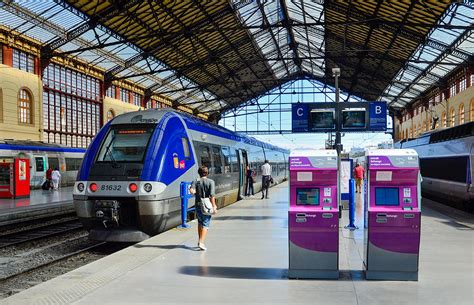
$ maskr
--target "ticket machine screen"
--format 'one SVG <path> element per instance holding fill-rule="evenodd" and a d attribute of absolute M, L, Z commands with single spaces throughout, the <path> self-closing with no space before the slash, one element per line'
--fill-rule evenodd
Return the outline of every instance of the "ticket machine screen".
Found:
<path fill-rule="evenodd" d="M 297 200 L 296 204 L 299 205 L 319 205 L 319 188 L 297 188 L 296 190 L 297 196 Z"/>
<path fill-rule="evenodd" d="M 375 205 L 378 206 L 398 206 L 399 204 L 399 188 L 395 188 L 377 187 L 375 189 Z"/>

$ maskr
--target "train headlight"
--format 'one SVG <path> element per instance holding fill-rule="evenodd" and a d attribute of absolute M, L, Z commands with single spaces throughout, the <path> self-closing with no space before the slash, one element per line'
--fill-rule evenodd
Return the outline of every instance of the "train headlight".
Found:
<path fill-rule="evenodd" d="M 79 192 L 83 192 L 85 188 L 84 183 L 78 183 L 77 188 L 77 189 Z"/>
<path fill-rule="evenodd" d="M 91 192 L 96 192 L 98 188 L 96 183 L 91 183 L 89 187 L 89 188 Z"/>
<path fill-rule="evenodd" d="M 143 187 L 146 192 L 151 192 L 152 188 L 152 184 L 148 183 L 144 184 L 144 187 Z"/>
<path fill-rule="evenodd" d="M 129 186 L 129 190 L 133 193 L 137 191 L 138 187 L 137 184 L 133 183 L 132 182 Z"/>

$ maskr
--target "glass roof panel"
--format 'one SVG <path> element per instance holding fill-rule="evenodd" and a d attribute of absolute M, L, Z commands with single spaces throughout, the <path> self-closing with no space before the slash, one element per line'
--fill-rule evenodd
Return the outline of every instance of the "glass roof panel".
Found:
<path fill-rule="evenodd" d="M 413 65 L 429 73 L 425 75 L 412 71 L 405 71 L 401 70 L 394 79 L 413 82 L 410 86 L 421 91 L 427 90 L 430 86 L 426 85 L 421 85 L 418 83 L 432 83 L 439 77 L 443 77 L 457 67 L 454 65 L 443 65 L 442 62 L 454 63 L 458 64 L 465 60 L 456 55 L 456 52 L 450 53 L 449 45 L 465 33 L 465 29 L 448 29 L 437 27 L 432 30 L 428 36 L 428 43 L 433 42 L 432 46 L 420 44 L 416 52 L 415 51 L 409 59 L 413 61 L 419 60 L 426 61 L 430 61 L 433 63 L 418 63 L 414 62 Z M 460 3 L 453 3 L 448 9 L 443 19 L 438 21 L 438 24 L 468 26 L 472 23 L 472 16 L 474 16 L 474 8 Z M 474 50 L 472 48 L 474 40 L 468 40 L 471 38 L 467 37 L 459 43 L 457 49 L 463 51 L 469 54 L 473 54 Z M 384 92 L 394 92 L 389 85 Z M 443 56 L 442 46 L 446 46 L 446 55 Z"/>
<path fill-rule="evenodd" d="M 47 43 L 59 37 L 63 37 L 68 31 L 86 22 L 82 17 L 71 12 L 55 1 L 13 1 L 0 7 L 0 19 L 2 24 L 18 31 L 43 43 Z M 128 59 L 138 54 L 139 49 L 134 46 L 123 44 L 119 44 L 75 53 L 70 55 L 85 61 L 105 70 L 118 66 L 123 66 Z M 96 33 L 102 43 L 117 42 L 120 38 L 112 36 L 103 30 L 102 26 L 97 26 L 94 31 L 90 30 L 84 33 L 79 37 L 61 46 L 58 51 L 69 51 L 93 47 L 98 43 Z M 175 79 L 171 71 L 152 75 L 143 75 L 135 76 L 129 79 L 147 88 L 161 82 L 165 78 Z M 149 71 L 148 64 L 143 60 L 117 74 L 120 76 L 140 74 Z M 163 65 L 159 61 L 150 59 L 149 63 L 153 70 Z M 165 90 L 177 90 L 176 86 L 164 84 Z M 177 92 L 176 98 L 180 97 L 187 92 Z M 206 92 L 207 98 L 215 98 L 211 93 Z M 183 83 L 187 84 L 190 82 L 183 79 Z"/>

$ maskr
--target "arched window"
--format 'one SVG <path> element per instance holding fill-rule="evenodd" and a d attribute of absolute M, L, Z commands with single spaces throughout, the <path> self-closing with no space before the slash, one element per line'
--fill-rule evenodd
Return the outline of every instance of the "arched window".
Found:
<path fill-rule="evenodd" d="M 28 124 L 33 124 L 33 101 L 32 96 L 28 90 L 24 89 L 20 89 L 18 103 L 19 123 Z"/>
<path fill-rule="evenodd" d="M 461 103 L 459 107 L 459 125 L 464 124 L 465 122 L 465 117 L 464 104 Z"/>
<path fill-rule="evenodd" d="M 455 109 L 453 108 L 451 108 L 450 113 L 450 121 L 449 125 L 450 127 L 455 126 Z"/>
<path fill-rule="evenodd" d="M 474 99 L 471 100 L 470 111 L 470 121 L 474 121 Z"/>
<path fill-rule="evenodd" d="M 447 127 L 447 119 L 446 112 L 443 112 L 441 117 L 442 123 L 442 127 Z"/>
<path fill-rule="evenodd" d="M 107 121 L 109 121 L 115 117 L 115 113 L 114 113 L 113 109 L 109 109 L 107 113 Z"/>

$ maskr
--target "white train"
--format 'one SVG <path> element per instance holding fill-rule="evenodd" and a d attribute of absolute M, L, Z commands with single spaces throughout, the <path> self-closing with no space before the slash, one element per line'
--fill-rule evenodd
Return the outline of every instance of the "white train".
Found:
<path fill-rule="evenodd" d="M 71 148 L 53 144 L 48 144 L 40 142 L 11 140 L 0 140 L 0 160 L 3 158 L 16 158 L 14 157 L 28 158 L 30 162 L 30 188 L 40 188 L 45 178 L 46 171 L 49 167 L 59 169 L 61 173 L 61 186 L 73 185 L 76 179 L 77 172 L 80 167 L 85 150 L 81 148 Z M 6 168 L 0 167 L 0 179 L 0 183 L 7 178 Z"/>
<path fill-rule="evenodd" d="M 474 210 L 474 186 L 472 180 L 474 173 L 474 122 L 470 122 L 465 124 L 437 131 L 428 132 L 415 139 L 405 140 L 399 142 L 395 144 L 395 148 L 411 148 L 416 150 L 420 158 L 420 168 L 423 179 L 422 186 L 423 195 L 471 212 Z"/>

